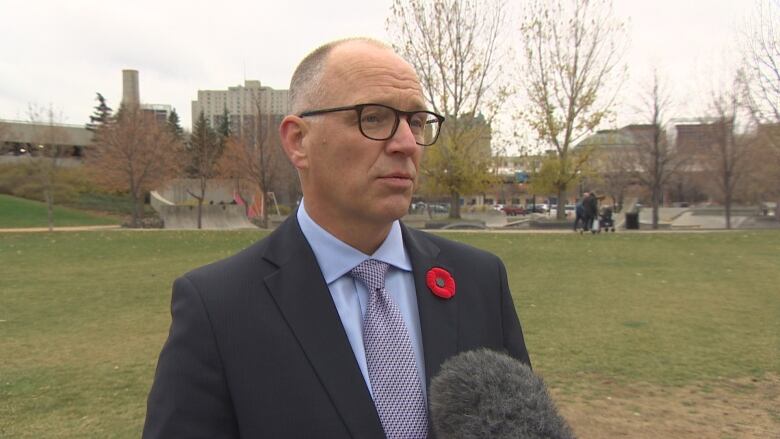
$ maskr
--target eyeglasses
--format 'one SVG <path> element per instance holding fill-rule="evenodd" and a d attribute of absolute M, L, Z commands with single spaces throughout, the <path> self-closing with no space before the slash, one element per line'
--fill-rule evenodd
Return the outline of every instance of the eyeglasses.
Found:
<path fill-rule="evenodd" d="M 443 116 L 427 111 L 403 111 L 381 104 L 360 104 L 358 105 L 308 111 L 298 114 L 299 117 L 313 116 L 327 113 L 353 110 L 357 112 L 360 132 L 367 138 L 380 141 L 392 138 L 397 130 L 401 116 L 405 118 L 418 145 L 427 146 L 434 144 L 439 136 L 441 126 L 445 120 Z"/>

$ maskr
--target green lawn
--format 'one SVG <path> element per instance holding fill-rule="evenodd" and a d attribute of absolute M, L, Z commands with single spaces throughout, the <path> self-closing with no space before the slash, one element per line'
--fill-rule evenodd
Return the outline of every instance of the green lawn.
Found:
<path fill-rule="evenodd" d="M 724 377 L 756 377 L 780 372 L 780 231 L 720 233 L 616 234 L 593 236 L 570 234 L 451 233 L 446 236 L 495 252 L 504 259 L 534 366 L 552 387 L 584 397 L 596 397 L 603 389 L 599 382 L 640 382 L 658 386 L 707 385 Z M 265 235 L 259 231 L 226 232 L 114 231 L 69 233 L 0 234 L 0 437 L 28 438 L 139 437 L 155 363 L 169 325 L 170 285 L 175 277 L 196 266 L 231 254 Z"/>
<path fill-rule="evenodd" d="M 130 195 L 99 192 L 85 192 L 79 194 L 77 198 L 69 203 L 68 206 L 73 208 L 99 212 L 104 212 L 119 217 L 132 215 L 133 204 Z M 144 215 L 152 215 L 156 211 L 148 204 L 143 205 Z"/>
<path fill-rule="evenodd" d="M 0 194 L 0 228 L 48 227 L 48 222 L 46 205 L 41 202 Z M 55 206 L 54 213 L 54 227 L 71 226 L 86 226 L 97 225 L 118 224 L 119 220 L 113 217 L 101 216 L 74 209 L 59 206 Z"/>

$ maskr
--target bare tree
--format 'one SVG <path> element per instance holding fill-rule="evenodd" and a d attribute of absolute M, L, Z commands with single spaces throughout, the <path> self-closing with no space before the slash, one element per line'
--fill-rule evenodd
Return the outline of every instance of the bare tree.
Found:
<path fill-rule="evenodd" d="M 54 223 L 54 211 L 55 195 L 60 187 L 59 180 L 63 159 L 67 157 L 72 149 L 72 146 L 66 146 L 69 140 L 67 132 L 57 122 L 62 118 L 55 111 L 51 105 L 45 109 L 40 108 L 30 105 L 28 109 L 28 116 L 36 142 L 26 145 L 27 152 L 29 159 L 27 172 L 34 178 L 36 186 L 41 189 L 47 209 L 47 223 L 49 231 L 53 231 Z"/>
<path fill-rule="evenodd" d="M 780 2 L 774 1 L 759 1 L 750 20 L 746 22 L 742 34 L 741 43 L 745 59 L 745 79 L 747 103 L 753 115 L 761 122 L 780 122 L 780 29 L 777 28 L 780 10 Z"/>
<path fill-rule="evenodd" d="M 748 195 L 754 203 L 760 203 L 774 198 L 776 203 L 775 220 L 780 221 L 777 217 L 780 212 L 780 150 L 778 146 L 780 138 L 780 124 L 765 124 L 759 126 L 755 132 L 751 133 L 751 154 L 749 158 L 750 164 L 748 165 L 749 171 L 747 176 Z"/>
<path fill-rule="evenodd" d="M 599 193 L 609 196 L 616 211 L 621 211 L 623 206 L 626 193 L 629 187 L 635 183 L 636 160 L 635 155 L 635 146 L 627 145 L 622 145 L 617 148 L 596 148 L 589 158 L 588 164 L 595 176 L 581 175 L 580 187 L 583 179 L 587 178 L 587 187 Z"/>
<path fill-rule="evenodd" d="M 766 183 L 780 180 L 780 132 L 776 129 L 762 129 L 761 125 L 780 124 L 780 3 L 776 0 L 756 2 L 753 16 L 744 24 L 741 41 L 742 51 L 745 56 L 744 63 L 745 67 L 743 79 L 745 102 L 754 122 L 759 128 L 763 160 L 762 164 L 770 164 L 765 173 Z M 780 188 L 776 185 L 766 184 L 765 196 L 775 197 L 776 204 L 775 217 L 780 222 Z"/>
<path fill-rule="evenodd" d="M 636 162 L 634 175 L 639 182 L 649 190 L 651 198 L 652 218 L 652 228 L 657 230 L 659 221 L 659 208 L 662 202 L 664 190 L 670 179 L 680 168 L 684 162 L 671 145 L 666 134 L 666 128 L 665 113 L 671 104 L 671 100 L 660 80 L 657 72 L 653 72 L 652 83 L 642 99 L 648 124 L 633 133 L 636 141 L 635 158 Z"/>
<path fill-rule="evenodd" d="M 108 188 L 128 192 L 132 201 L 132 227 L 138 227 L 143 214 L 144 195 L 150 190 L 167 179 L 179 175 L 182 161 L 182 146 L 165 123 L 159 123 L 151 113 L 145 112 L 136 106 L 123 106 L 115 117 L 108 123 L 101 125 L 96 132 L 95 146 L 86 152 L 86 163 L 96 181 Z"/>
<path fill-rule="evenodd" d="M 620 66 L 626 40 L 623 24 L 613 18 L 611 0 L 534 0 L 526 6 L 526 15 L 519 31 L 524 51 L 520 71 L 529 105 L 520 115 L 535 132 L 538 138 L 555 149 L 559 161 L 556 193 L 560 204 L 564 202 L 577 171 L 570 166 L 570 149 L 605 120 L 614 102 L 620 80 L 626 70 Z M 556 216 L 563 220 L 565 212 L 560 208 Z M 613 92 L 608 92 L 609 86 L 613 86 Z"/>
<path fill-rule="evenodd" d="M 254 188 L 254 184 L 246 178 L 246 169 L 242 161 L 245 156 L 243 152 L 246 147 L 244 143 L 245 139 L 242 135 L 232 134 L 226 140 L 224 151 L 218 163 L 218 173 L 220 177 L 231 181 L 234 200 L 245 207 L 245 214 L 249 217 L 249 209 Z"/>
<path fill-rule="evenodd" d="M 198 194 L 188 190 L 189 194 L 197 200 L 197 228 L 202 229 L 202 208 L 205 198 L 208 181 L 216 177 L 217 173 L 217 163 L 223 152 L 224 148 L 223 141 L 212 128 L 202 112 L 201 112 L 193 128 L 189 143 L 186 148 L 186 152 L 189 158 L 189 165 L 186 172 L 198 181 Z"/>
<path fill-rule="evenodd" d="M 257 94 L 253 97 L 255 110 L 254 132 L 252 136 L 251 148 L 252 156 L 245 157 L 251 161 L 247 162 L 247 174 L 259 189 L 261 197 L 259 201 L 262 209 L 262 219 L 261 226 L 264 228 L 268 227 L 268 212 L 266 198 L 270 188 L 270 183 L 273 179 L 275 170 L 272 164 L 273 153 L 281 151 L 281 144 L 277 131 L 271 128 L 279 124 L 274 124 L 272 115 L 264 111 L 262 94 Z"/>
<path fill-rule="evenodd" d="M 483 189 L 494 182 L 490 172 L 492 157 L 490 145 L 491 125 L 494 117 L 507 96 L 507 86 L 501 82 L 502 54 L 500 38 L 505 24 L 505 6 L 503 0 L 393 0 L 392 15 L 388 20 L 388 29 L 393 37 L 395 49 L 414 66 L 420 78 L 424 94 L 433 111 L 443 115 L 447 118 L 438 142 L 427 151 L 421 167 L 424 179 L 431 184 L 429 191 L 446 193 L 451 199 L 450 218 L 460 218 L 460 196 L 465 193 Z"/>
<path fill-rule="evenodd" d="M 714 141 L 709 144 L 709 149 L 702 157 L 708 179 L 713 182 L 723 203 L 725 214 L 726 229 L 731 229 L 731 212 L 735 194 L 747 171 L 748 158 L 752 144 L 748 138 L 737 134 L 737 119 L 741 105 L 739 98 L 738 78 L 730 90 L 713 93 L 711 106 L 714 120 L 711 124 L 714 134 Z"/>
<path fill-rule="evenodd" d="M 254 114 L 246 120 L 239 136 L 233 136 L 228 143 L 225 153 L 220 163 L 221 174 L 236 181 L 236 191 L 248 205 L 248 199 L 252 197 L 251 193 L 259 193 L 262 210 L 262 227 L 268 227 L 269 221 L 269 216 L 266 204 L 266 197 L 274 188 L 274 182 L 278 183 L 288 180 L 291 174 L 289 162 L 281 156 L 282 150 L 278 132 L 275 128 L 279 122 L 279 118 L 265 111 L 262 94 L 253 96 Z M 243 180 L 249 181 L 254 189 L 247 198 L 242 195 L 241 184 Z"/>

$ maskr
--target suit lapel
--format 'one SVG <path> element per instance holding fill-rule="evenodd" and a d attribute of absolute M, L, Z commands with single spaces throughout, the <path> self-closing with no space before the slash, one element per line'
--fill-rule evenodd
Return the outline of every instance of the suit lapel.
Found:
<path fill-rule="evenodd" d="M 269 248 L 265 258 L 279 267 L 278 271 L 265 278 L 265 283 L 284 318 L 294 334 L 322 384 L 353 437 L 383 437 L 384 433 L 372 400 L 366 386 L 334 304 L 313 253 L 301 231 L 294 214 L 269 238 Z"/>
<path fill-rule="evenodd" d="M 426 274 L 432 267 L 441 267 L 453 274 L 457 278 L 450 268 L 439 260 L 439 248 L 421 233 L 409 229 L 402 224 L 402 231 L 405 245 L 411 260 L 416 291 L 422 336 L 426 375 L 426 384 L 429 388 L 432 377 L 437 374 L 443 361 L 456 353 L 458 349 L 457 340 L 458 329 L 457 310 L 457 297 L 447 300 L 434 295 L 426 284 Z"/>

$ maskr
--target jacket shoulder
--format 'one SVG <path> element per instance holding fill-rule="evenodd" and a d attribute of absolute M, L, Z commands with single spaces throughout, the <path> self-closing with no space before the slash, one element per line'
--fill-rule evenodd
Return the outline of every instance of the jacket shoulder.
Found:
<path fill-rule="evenodd" d="M 269 235 L 231 256 L 191 270 L 182 276 L 192 282 L 201 291 L 228 291 L 227 286 L 259 281 L 277 270 L 283 264 L 295 258 L 297 254 L 306 250 L 307 244 L 294 218 L 286 221 Z"/>
<path fill-rule="evenodd" d="M 444 255 L 456 255 L 471 258 L 486 258 L 492 260 L 499 258 L 491 252 L 467 244 L 449 239 L 443 236 L 415 229 L 407 228 L 409 236 L 420 245 L 426 246 L 430 249 L 436 249 Z"/>

